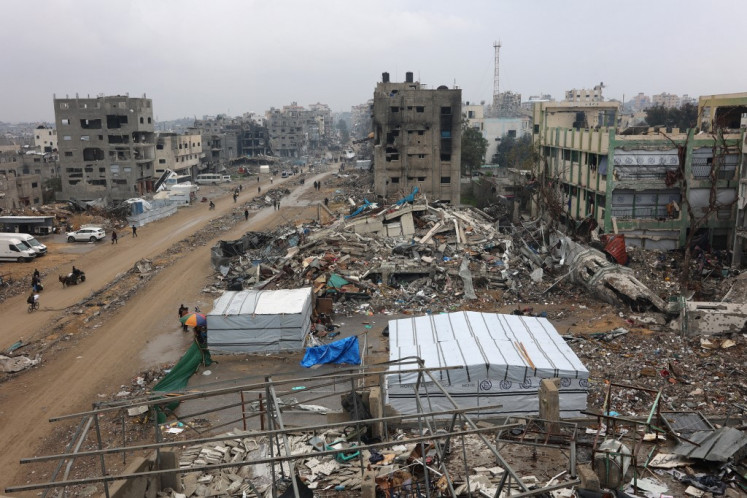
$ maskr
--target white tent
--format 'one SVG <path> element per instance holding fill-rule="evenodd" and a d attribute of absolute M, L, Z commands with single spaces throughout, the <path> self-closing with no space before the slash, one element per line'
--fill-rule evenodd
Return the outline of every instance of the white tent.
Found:
<path fill-rule="evenodd" d="M 213 352 L 258 352 L 301 351 L 304 347 L 304 341 L 311 328 L 310 320 L 312 311 L 312 289 L 308 287 L 299 289 L 264 291 L 249 290 L 234 292 L 226 292 L 214 302 L 213 309 L 207 314 L 208 346 Z"/>
<path fill-rule="evenodd" d="M 589 372 L 547 319 L 512 315 L 472 312 L 458 312 L 389 321 L 390 345 L 390 362 L 416 356 L 423 359 L 425 368 L 462 367 L 458 369 L 431 372 L 461 407 L 503 405 L 500 410 L 482 411 L 478 415 L 525 415 L 538 413 L 538 390 L 540 381 L 545 378 L 560 378 L 560 411 L 562 417 L 578 416 L 586 407 Z M 418 413 L 414 389 L 417 379 L 417 373 L 396 373 L 417 367 L 413 363 L 389 366 L 386 382 L 386 402 L 402 414 Z M 453 409 L 448 400 L 426 376 L 419 392 L 424 411 Z"/>

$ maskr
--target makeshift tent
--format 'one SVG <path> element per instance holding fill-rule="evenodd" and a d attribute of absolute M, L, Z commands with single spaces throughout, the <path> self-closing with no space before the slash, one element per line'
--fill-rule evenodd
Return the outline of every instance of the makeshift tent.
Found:
<path fill-rule="evenodd" d="M 312 298 L 312 291 L 310 287 L 300 289 L 259 291 L 253 290 L 226 292 L 214 302 L 213 309 L 207 314 L 208 346 L 213 353 L 226 352 L 241 352 L 245 353 L 287 351 L 303 351 L 305 339 L 311 328 Z"/>
<path fill-rule="evenodd" d="M 431 372 L 462 408 L 501 404 L 502 409 L 482 411 L 478 415 L 512 414 L 517 415 L 538 414 L 538 390 L 540 381 L 545 378 L 560 378 L 560 414 L 565 417 L 578 416 L 586 407 L 589 372 L 546 318 L 472 312 L 458 312 L 389 321 L 390 345 L 390 362 L 410 357 L 421 357 L 426 368 L 463 367 L 458 369 Z M 386 379 L 386 401 L 396 410 L 405 414 L 417 413 L 414 389 L 417 379 L 417 373 L 396 373 L 417 367 L 417 364 L 391 364 Z M 426 384 L 421 386 L 419 393 L 425 410 L 444 410 L 453 408 L 447 398 L 425 377 Z"/>

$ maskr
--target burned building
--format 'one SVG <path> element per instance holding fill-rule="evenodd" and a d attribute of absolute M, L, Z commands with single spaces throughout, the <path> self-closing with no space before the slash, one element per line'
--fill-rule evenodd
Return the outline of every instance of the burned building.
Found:
<path fill-rule="evenodd" d="M 417 187 L 430 199 L 447 201 L 457 205 L 460 201 L 461 125 L 461 90 L 440 86 L 436 89 L 427 89 L 419 82 L 413 81 L 413 73 L 407 72 L 405 82 L 389 82 L 389 73 L 383 73 L 382 82 L 378 83 L 375 90 L 373 107 L 375 191 L 378 196 L 391 199 L 408 195 Z"/>
<path fill-rule="evenodd" d="M 154 181 L 155 143 L 152 102 L 149 98 L 133 98 L 120 96 L 101 96 L 94 98 L 54 98 L 55 115 L 61 170 L 62 186 L 61 199 L 91 200 L 104 197 L 109 200 L 124 200 L 152 190 Z"/>

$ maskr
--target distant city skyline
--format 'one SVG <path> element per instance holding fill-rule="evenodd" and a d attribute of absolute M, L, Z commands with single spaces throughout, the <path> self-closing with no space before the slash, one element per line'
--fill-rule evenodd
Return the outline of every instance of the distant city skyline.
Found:
<path fill-rule="evenodd" d="M 493 42 L 501 40 L 500 88 L 528 96 L 548 94 L 561 101 L 566 90 L 586 88 L 605 82 L 604 97 L 627 101 L 642 92 L 649 96 L 663 92 L 693 96 L 746 91 L 747 68 L 739 63 L 738 34 L 747 11 L 747 1 L 723 0 L 705 4 L 691 0 L 630 1 L 615 5 L 593 0 L 471 1 L 458 4 L 443 1 L 421 2 L 410 1 L 354 2 L 339 0 L 265 2 L 255 1 L 133 0 L 117 3 L 88 0 L 10 0 L 2 3 L 6 25 L 0 33 L 3 50 L 0 59 L 5 75 L 0 104 L 0 122 L 53 122 L 53 97 L 126 94 L 152 98 L 156 121 L 206 115 L 260 113 L 295 102 L 304 107 L 321 101 L 338 113 L 371 99 L 382 72 L 389 72 L 393 81 L 404 81 L 406 71 L 413 71 L 415 79 L 433 88 L 442 85 L 461 87 L 464 102 L 491 102 L 493 90 Z"/>

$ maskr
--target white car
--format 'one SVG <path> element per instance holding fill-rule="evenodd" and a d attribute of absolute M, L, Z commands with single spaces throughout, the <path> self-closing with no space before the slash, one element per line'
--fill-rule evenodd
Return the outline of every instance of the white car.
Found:
<path fill-rule="evenodd" d="M 94 242 L 98 240 L 104 239 L 106 236 L 104 229 L 97 227 L 88 227 L 75 231 L 66 233 L 67 239 L 68 242 L 83 241 Z"/>

